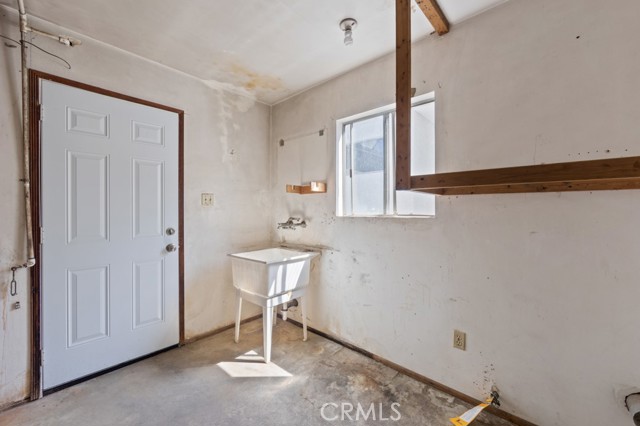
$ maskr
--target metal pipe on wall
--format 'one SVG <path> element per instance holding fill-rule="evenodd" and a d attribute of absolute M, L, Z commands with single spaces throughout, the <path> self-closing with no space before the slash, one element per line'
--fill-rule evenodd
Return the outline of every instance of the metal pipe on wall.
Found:
<path fill-rule="evenodd" d="M 27 58 L 27 50 L 26 38 L 28 31 L 27 17 L 24 4 L 24 0 L 17 0 L 19 13 L 21 41 L 21 60 L 22 94 L 22 134 L 24 167 L 24 175 L 22 180 L 24 188 L 25 214 L 25 221 L 27 236 L 27 261 L 21 266 L 28 268 L 33 267 L 36 263 L 34 250 L 31 205 L 30 172 L 30 151 L 29 128 L 30 121 L 29 112 L 29 93 L 28 88 L 29 82 Z"/>

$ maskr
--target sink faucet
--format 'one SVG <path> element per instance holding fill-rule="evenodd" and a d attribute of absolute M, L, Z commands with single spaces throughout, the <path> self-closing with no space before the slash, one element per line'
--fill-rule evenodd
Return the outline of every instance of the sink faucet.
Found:
<path fill-rule="evenodd" d="M 305 220 L 300 218 L 291 217 L 290 216 L 286 222 L 278 223 L 277 229 L 289 229 L 294 230 L 299 227 L 306 228 L 307 225 Z"/>

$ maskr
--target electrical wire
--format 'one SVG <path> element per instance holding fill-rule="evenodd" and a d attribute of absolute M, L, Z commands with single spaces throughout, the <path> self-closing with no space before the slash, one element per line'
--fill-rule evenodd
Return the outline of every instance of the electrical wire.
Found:
<path fill-rule="evenodd" d="M 64 62 L 67 68 L 71 70 L 71 64 L 63 58 L 48 51 L 31 42 L 24 40 L 23 42 L 26 44 L 30 45 L 51 56 L 60 60 L 60 61 Z M 19 45 L 23 44 L 22 43 L 22 42 L 0 34 L 0 38 L 3 38 L 11 41 Z"/>
<path fill-rule="evenodd" d="M 9 37 L 2 35 L 0 35 L 0 37 L 11 41 L 19 45 L 20 45 L 20 42 Z M 18 46 L 13 46 L 16 47 Z"/>
<path fill-rule="evenodd" d="M 67 68 L 71 70 L 71 64 L 63 58 L 48 51 L 40 47 L 33 43 L 28 41 L 24 41 L 24 43 L 26 43 L 53 57 L 56 58 L 65 63 Z"/>

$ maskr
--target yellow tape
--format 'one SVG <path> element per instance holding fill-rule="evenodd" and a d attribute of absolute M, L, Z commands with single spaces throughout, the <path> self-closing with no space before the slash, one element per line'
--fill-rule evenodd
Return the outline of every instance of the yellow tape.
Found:
<path fill-rule="evenodd" d="M 454 418 L 450 418 L 451 423 L 455 426 L 466 426 L 473 422 L 480 413 L 493 402 L 493 397 L 489 397 L 484 404 L 482 403 L 475 407 L 469 410 L 460 416 Z"/>

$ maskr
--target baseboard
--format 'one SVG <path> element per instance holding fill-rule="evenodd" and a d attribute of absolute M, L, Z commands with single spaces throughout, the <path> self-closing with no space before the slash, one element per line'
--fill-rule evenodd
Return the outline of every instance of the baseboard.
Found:
<path fill-rule="evenodd" d="M 43 396 L 45 396 L 58 391 L 88 380 L 124 367 L 167 351 L 178 346 L 179 345 L 174 345 L 165 349 L 128 361 L 106 369 L 47 390 L 43 392 Z M 234 327 L 234 323 L 221 327 L 213 330 L 184 340 L 178 344 L 181 345 L 192 343 L 201 339 L 215 335 Z M 32 400 L 28 397 L 22 400 L 13 402 L 0 406 L 0 413 L 16 407 L 22 405 L 31 401 Z M 261 318 L 262 314 L 259 314 L 243 320 L 240 322 L 242 324 Z"/>
<path fill-rule="evenodd" d="M 337 337 L 309 326 L 308 330 L 316 334 L 370 358 L 390 368 L 416 380 L 457 398 L 472 405 L 477 405 L 483 402 L 404 367 L 343 340 Z M 537 426 L 537 425 L 510 413 L 504 411 L 490 405 L 485 411 L 519 426 Z M 213 330 L 184 340 L 181 345 L 193 343 L 199 340 L 219 334 L 234 327 L 235 323 L 232 323 Z M 29 402 L 28 398 L 23 400 L 10 403 L 0 407 L 0 412 L 2 412 Z M 241 325 L 261 318 L 263 314 L 259 314 L 242 320 Z M 287 321 L 299 327 L 303 327 L 301 323 L 288 317 Z M 112 371 L 125 365 L 120 365 L 108 370 Z M 104 371 L 91 376 L 104 374 L 109 371 Z M 140 360 L 140 359 L 125 363 L 127 365 Z M 147 358 L 158 354 L 155 353 L 143 358 Z M 51 390 L 46 394 L 51 393 Z"/>
<path fill-rule="evenodd" d="M 463 393 L 404 367 L 345 341 L 337 337 L 319 330 L 312 327 L 307 327 L 309 331 L 328 339 L 374 360 L 396 371 L 450 395 L 458 399 L 475 406 L 483 402 Z M 488 406 L 485 411 L 519 426 L 538 426 L 533 423 L 493 406 Z M 301 323 L 288 317 L 287 321 L 299 327 L 303 327 Z"/>
<path fill-rule="evenodd" d="M 0 413 L 1 413 L 8 410 L 25 404 L 29 402 L 30 402 L 30 398 L 26 397 L 25 399 L 8 403 L 0 406 Z"/>
<path fill-rule="evenodd" d="M 213 330 L 191 337 L 186 339 L 181 342 L 181 345 L 190 344 L 202 339 L 210 337 L 221 333 L 234 327 L 235 326 L 235 322 L 229 324 Z M 262 313 L 254 316 L 241 320 L 241 324 L 244 324 L 253 321 L 262 317 Z"/>

